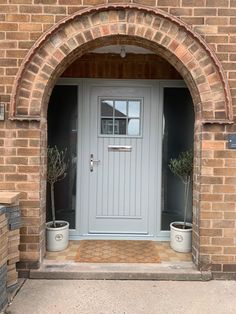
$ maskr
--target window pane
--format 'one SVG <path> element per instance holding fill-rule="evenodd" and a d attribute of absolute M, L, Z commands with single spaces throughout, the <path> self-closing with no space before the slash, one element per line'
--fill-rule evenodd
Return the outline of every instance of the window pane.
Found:
<path fill-rule="evenodd" d="M 113 101 L 111 100 L 103 100 L 101 103 L 101 116 L 113 116 Z"/>
<path fill-rule="evenodd" d="M 139 136 L 141 132 L 141 100 L 113 99 L 110 98 L 101 100 L 101 117 L 100 115 L 101 123 L 101 134 L 108 135 L 120 135 L 135 136 Z"/>
<path fill-rule="evenodd" d="M 163 142 L 162 165 L 162 205 L 161 228 L 163 230 L 169 230 L 170 223 L 174 221 L 183 221 L 184 215 L 184 186 L 180 179 L 171 172 L 168 165 L 171 158 L 176 158 L 182 152 L 192 148 L 193 144 L 194 112 L 191 96 L 187 88 L 179 88 L 169 87 L 164 89 L 163 123 L 163 133 L 162 138 Z M 191 221 L 191 210 L 189 210 L 187 217 L 187 221 Z M 191 195 L 189 195 L 189 209 L 191 208 Z"/>
<path fill-rule="evenodd" d="M 139 118 L 140 116 L 140 101 L 129 101 L 128 105 L 129 109 L 129 114 L 128 112 L 129 117 L 135 117 Z"/>
<path fill-rule="evenodd" d="M 128 135 L 131 135 L 135 136 L 140 135 L 140 120 L 138 119 L 129 119 L 128 126 Z"/>
<path fill-rule="evenodd" d="M 116 101 L 115 102 L 115 116 L 120 117 L 126 117 L 127 115 L 127 103 L 126 101 L 122 101 L 118 100 Z"/>
<path fill-rule="evenodd" d="M 64 220 L 68 221 L 71 229 L 75 229 L 76 205 L 76 180 L 77 173 L 76 169 L 77 157 L 77 111 L 78 105 L 77 101 L 78 97 L 77 92 L 77 86 L 61 85 L 54 87 L 50 100 L 48 110 L 48 145 L 52 147 L 57 146 L 60 150 L 67 148 L 67 153 L 66 158 L 68 162 L 67 174 L 64 179 L 59 182 L 55 185 L 55 196 L 56 218 L 59 220 Z M 47 219 L 51 220 L 50 190 L 48 188 L 47 193 Z M 62 105 L 57 106 L 58 102 Z"/>
<path fill-rule="evenodd" d="M 103 118 L 101 120 L 101 134 L 113 134 L 113 119 L 109 119 Z"/>
<path fill-rule="evenodd" d="M 115 119 L 114 130 L 114 134 L 123 135 L 121 134 L 126 134 L 126 119 Z"/>

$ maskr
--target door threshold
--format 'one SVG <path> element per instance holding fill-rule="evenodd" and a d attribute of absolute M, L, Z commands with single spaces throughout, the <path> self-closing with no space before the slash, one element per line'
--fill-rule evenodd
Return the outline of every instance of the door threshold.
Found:
<path fill-rule="evenodd" d="M 52 261 L 44 260 L 39 269 L 30 271 L 29 276 L 30 279 L 65 279 L 88 280 L 141 280 L 188 281 L 207 281 L 212 279 L 211 272 L 200 272 L 192 262 L 163 262 L 159 264 L 145 263 L 146 264 L 136 263 L 79 263 L 70 261 L 66 262 L 58 261 Z"/>
<path fill-rule="evenodd" d="M 170 241 L 170 231 L 160 233 L 158 236 L 148 235 L 137 235 L 117 234 L 90 234 L 78 235 L 70 234 L 69 239 L 69 240 L 73 241 L 86 240 L 145 240 L 161 242 L 162 241 Z"/>

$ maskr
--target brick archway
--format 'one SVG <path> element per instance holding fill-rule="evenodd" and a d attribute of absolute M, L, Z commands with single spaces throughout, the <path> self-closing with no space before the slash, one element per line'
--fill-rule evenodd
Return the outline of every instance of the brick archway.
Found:
<path fill-rule="evenodd" d="M 232 120 L 232 104 L 228 84 L 224 77 L 223 70 L 215 55 L 199 35 L 195 33 L 184 23 L 178 19 L 160 10 L 134 5 L 108 5 L 87 9 L 77 12 L 61 21 L 42 36 L 31 49 L 24 60 L 15 81 L 10 109 L 10 115 L 12 119 L 29 120 L 37 120 L 46 115 L 46 109 L 49 96 L 56 80 L 66 67 L 78 57 L 93 48 L 106 45 L 112 42 L 117 44 L 125 42 L 147 47 L 163 57 L 176 67 L 185 80 L 193 97 L 197 119 L 203 122 L 224 122 Z"/>
<path fill-rule="evenodd" d="M 209 263 L 205 256 L 201 257 L 201 241 L 199 232 L 201 221 L 200 213 L 201 209 L 201 177 L 204 158 L 202 152 L 202 123 L 229 123 L 232 119 L 232 105 L 229 87 L 221 65 L 215 55 L 199 35 L 195 33 L 184 23 L 178 19 L 160 10 L 139 6 L 122 4 L 118 5 L 99 6 L 79 11 L 61 21 L 45 33 L 38 40 L 31 49 L 23 61 L 15 80 L 10 107 L 10 120 L 40 121 L 40 137 L 40 177 L 39 181 L 40 191 L 39 195 L 40 209 L 40 247 L 36 259 L 42 259 L 44 249 L 43 245 L 44 235 L 44 217 L 46 184 L 45 182 L 46 162 L 46 119 L 48 101 L 56 81 L 60 75 L 72 62 L 85 53 L 97 47 L 115 44 L 131 44 L 147 48 L 164 58 L 174 66 L 183 77 L 190 90 L 194 103 L 196 123 L 195 128 L 195 160 L 193 194 L 193 252 L 194 260 L 199 266 L 203 263 Z"/>

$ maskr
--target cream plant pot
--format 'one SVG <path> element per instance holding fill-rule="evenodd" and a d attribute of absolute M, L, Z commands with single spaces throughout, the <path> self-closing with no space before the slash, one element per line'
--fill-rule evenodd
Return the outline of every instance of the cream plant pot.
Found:
<path fill-rule="evenodd" d="M 182 222 L 172 222 L 170 225 L 170 239 L 171 237 L 170 244 L 171 248 L 176 251 L 184 253 L 191 252 L 192 248 L 192 224 L 190 223 L 186 223 L 186 226 L 189 228 L 183 229 L 176 227 L 179 225 L 183 226 L 185 224 Z"/>
<path fill-rule="evenodd" d="M 58 224 L 64 224 L 62 225 L 64 226 L 55 228 L 51 227 L 52 223 L 52 221 L 46 223 L 46 243 L 47 251 L 53 251 L 51 252 L 61 251 L 67 248 L 68 247 L 69 239 L 69 223 L 65 221 L 62 221 L 56 220 L 57 225 Z"/>

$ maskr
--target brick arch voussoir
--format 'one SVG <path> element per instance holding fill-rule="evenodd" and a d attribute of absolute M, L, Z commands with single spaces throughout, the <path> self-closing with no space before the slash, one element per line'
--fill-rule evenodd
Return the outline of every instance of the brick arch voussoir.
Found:
<path fill-rule="evenodd" d="M 108 44 L 108 40 L 119 43 L 125 38 L 126 42 L 142 46 L 146 45 L 149 49 L 162 56 L 176 67 L 187 83 L 202 121 L 207 122 L 228 122 L 232 120 L 232 102 L 229 87 L 220 63 L 215 55 L 199 35 L 193 32 L 185 23 L 161 10 L 141 6 L 129 5 L 107 5 L 87 9 L 77 12 L 61 21 L 43 35 L 35 44 L 24 59 L 15 81 L 10 109 L 11 119 L 18 119 L 39 120 L 46 113 L 43 109 L 57 78 L 65 67 L 77 57 L 88 51 L 91 47 Z"/>

